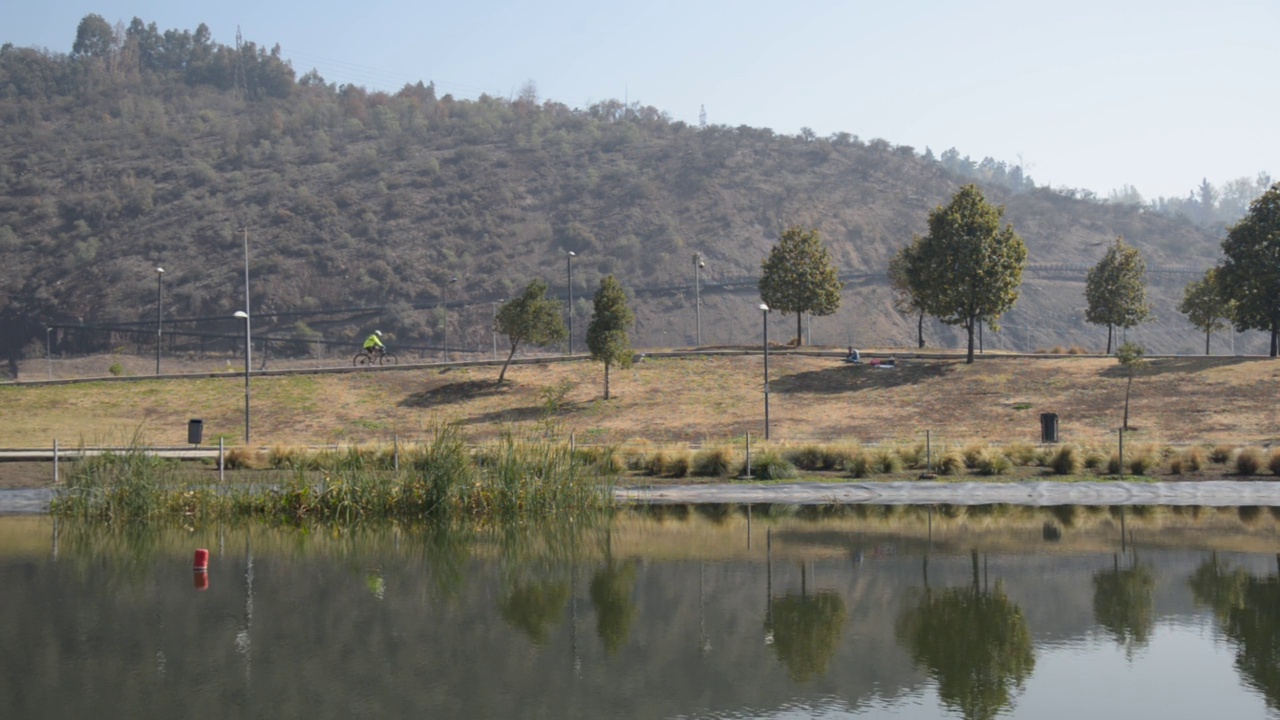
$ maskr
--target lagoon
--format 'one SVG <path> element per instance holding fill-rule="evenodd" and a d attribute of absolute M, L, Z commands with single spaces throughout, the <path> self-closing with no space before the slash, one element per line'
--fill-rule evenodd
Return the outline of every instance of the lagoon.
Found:
<path fill-rule="evenodd" d="M 77 525 L 42 516 L 0 518 L 1 717 L 176 717 L 759 718 L 940 717 L 1275 717 L 1280 706 L 1280 580 L 1276 580 L 1280 522 L 1268 508 L 1138 507 L 885 506 L 821 507 L 670 505 L 626 511 L 607 524 L 585 528 L 476 530 L 388 526 L 365 528 L 170 527 Z M 199 546 L 212 554 L 205 590 L 190 564 Z"/>

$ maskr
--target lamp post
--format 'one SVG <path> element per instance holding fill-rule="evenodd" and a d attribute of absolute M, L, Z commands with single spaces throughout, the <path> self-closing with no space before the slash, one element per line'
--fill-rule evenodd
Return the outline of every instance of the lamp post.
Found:
<path fill-rule="evenodd" d="M 46 349 L 47 371 L 48 379 L 52 380 L 51 349 L 51 335 L 52 327 L 46 327 Z"/>
<path fill-rule="evenodd" d="M 696 326 L 696 344 L 700 347 L 702 343 L 701 334 L 700 305 L 700 270 L 706 266 L 700 252 L 695 252 L 693 256 L 693 262 L 695 273 L 695 304 Z"/>
<path fill-rule="evenodd" d="M 448 315 L 449 287 L 457 282 L 457 277 L 452 277 L 445 286 L 443 310 L 443 353 L 445 362 L 449 362 L 448 335 Z"/>
<path fill-rule="evenodd" d="M 500 299 L 492 302 L 493 310 L 493 326 L 492 331 L 493 345 L 492 356 L 494 360 L 498 360 L 497 341 L 497 320 L 499 309 L 499 305 L 506 300 L 504 299 Z"/>
<path fill-rule="evenodd" d="M 574 314 L 572 284 L 572 261 L 576 254 L 574 251 L 567 251 L 567 257 L 568 303 L 568 349 L 566 354 L 572 354 L 573 342 L 573 318 Z"/>
<path fill-rule="evenodd" d="M 767 320 L 769 309 L 768 304 L 762 303 L 758 307 L 762 311 L 763 325 L 763 347 L 764 369 L 764 439 L 769 441 L 770 435 L 769 404 L 769 350 L 767 324 Z"/>
<path fill-rule="evenodd" d="M 245 390 L 245 442 L 247 447 L 250 441 L 250 380 L 251 358 L 251 342 L 250 315 L 244 311 L 235 311 L 234 317 L 245 320 L 245 340 L 246 344 L 244 378 Z"/>
<path fill-rule="evenodd" d="M 157 279 L 157 336 L 156 359 L 156 376 L 161 373 L 162 321 L 162 282 L 164 270 L 162 267 L 156 267 Z"/>

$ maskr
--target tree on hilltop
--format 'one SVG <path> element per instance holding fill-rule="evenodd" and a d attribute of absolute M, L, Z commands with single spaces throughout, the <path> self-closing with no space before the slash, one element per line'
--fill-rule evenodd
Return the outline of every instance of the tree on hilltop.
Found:
<path fill-rule="evenodd" d="M 797 321 L 797 346 L 803 345 L 802 322 L 804 313 L 821 316 L 833 315 L 839 307 L 842 284 L 839 280 L 828 250 L 822 242 L 816 229 L 807 230 L 798 226 L 793 226 L 782 233 L 778 243 L 762 263 L 762 276 L 759 282 L 760 299 L 771 308 L 783 313 L 795 313 Z"/>
<path fill-rule="evenodd" d="M 948 205 L 935 208 L 928 217 L 929 233 L 919 241 L 917 250 L 913 251 L 910 276 L 927 313 L 947 324 L 964 327 L 968 336 L 966 363 L 974 362 L 975 332 L 979 322 L 986 322 L 995 330 L 1000 316 L 1016 303 L 1027 254 L 1026 245 L 1009 224 L 1001 225 L 1004 209 L 987 203 L 978 187 L 972 184 L 961 187 Z"/>
<path fill-rule="evenodd" d="M 1087 302 L 1086 321 L 1093 324 L 1106 325 L 1108 332 L 1106 353 L 1111 354 L 1115 327 L 1131 328 L 1150 317 L 1150 307 L 1145 294 L 1145 263 L 1137 249 L 1124 243 L 1122 236 L 1117 238 L 1102 259 L 1089 271 L 1086 283 L 1085 297 Z"/>
<path fill-rule="evenodd" d="M 501 306 L 495 319 L 495 330 L 507 337 L 510 343 L 510 352 L 502 367 L 497 383 L 502 384 L 507 368 L 520 344 L 529 343 L 542 347 L 553 345 L 566 337 L 567 333 L 562 316 L 561 305 L 558 300 L 546 297 L 547 284 L 538 278 L 529 283 L 521 296 L 508 301 Z"/>

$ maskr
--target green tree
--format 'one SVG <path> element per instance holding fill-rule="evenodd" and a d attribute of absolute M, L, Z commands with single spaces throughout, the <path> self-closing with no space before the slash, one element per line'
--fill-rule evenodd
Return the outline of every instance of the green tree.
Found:
<path fill-rule="evenodd" d="M 759 282 L 760 297 L 769 307 L 782 313 L 795 313 L 797 320 L 797 345 L 803 344 L 802 323 L 804 314 L 823 316 L 834 314 L 839 307 L 842 287 L 828 250 L 821 241 L 817 230 L 806 230 L 796 225 L 785 231 L 762 264 L 762 276 Z"/>
<path fill-rule="evenodd" d="M 605 363 L 604 400 L 610 399 L 610 369 L 615 363 L 624 368 L 630 366 L 632 354 L 627 328 L 634 323 L 634 315 L 628 306 L 624 287 L 611 275 L 603 278 L 594 296 L 593 316 L 588 327 L 586 341 L 593 360 Z"/>
<path fill-rule="evenodd" d="M 961 188 L 948 205 L 935 208 L 928 217 L 929 232 L 921 241 L 911 277 L 921 282 L 916 288 L 927 312 L 944 323 L 964 327 L 968 336 L 967 363 L 974 362 L 975 332 L 979 322 L 984 321 L 996 330 L 999 317 L 1016 303 L 1027 254 L 1026 245 L 1009 224 L 1001 225 L 1004 209 L 987 203 L 978 187 L 971 184 Z"/>
<path fill-rule="evenodd" d="M 523 343 L 530 343 L 542 347 L 553 345 L 566 337 L 567 333 L 562 316 L 561 304 L 558 300 L 546 297 L 547 285 L 543 280 L 535 279 L 529 283 L 520 297 L 508 301 L 501 306 L 495 319 L 495 330 L 507 337 L 510 344 L 509 354 L 502 367 L 497 383 L 501 384 L 504 380 L 506 371 L 519 346 Z"/>
<path fill-rule="evenodd" d="M 805 682 L 814 677 L 825 674 L 830 660 L 837 648 L 847 616 L 847 611 L 843 600 L 837 593 L 823 591 L 810 596 L 804 587 L 800 594 L 789 594 L 776 600 L 771 599 L 765 629 L 772 639 L 771 647 L 786 668 L 791 679 L 796 682 Z"/>
<path fill-rule="evenodd" d="M 1137 249 L 1124 243 L 1122 236 L 1117 238 L 1102 259 L 1089 271 L 1086 283 L 1085 297 L 1087 302 L 1086 319 L 1089 323 L 1107 326 L 1107 354 L 1111 354 L 1114 328 L 1130 328 L 1147 319 L 1151 312 L 1145 293 L 1145 263 Z"/>
<path fill-rule="evenodd" d="M 1132 382 L 1137 372 L 1145 362 L 1144 358 L 1145 352 L 1144 348 L 1134 343 L 1128 342 L 1117 348 L 1116 356 L 1126 373 L 1127 377 L 1123 421 L 1123 430 L 1128 432 L 1129 428 L 1128 422 L 1129 418 L 1130 396 Z"/>
<path fill-rule="evenodd" d="M 922 292 L 924 285 L 921 279 L 915 276 L 922 239 L 917 235 L 909 245 L 903 247 L 890 259 L 887 272 L 893 295 L 893 305 L 898 312 L 917 317 L 917 340 L 919 349 L 925 347 L 923 335 L 923 322 L 925 315 L 925 306 Z"/>
<path fill-rule="evenodd" d="M 1176 309 L 1187 316 L 1189 321 L 1197 328 L 1205 332 L 1205 354 L 1209 356 L 1211 335 L 1215 331 L 1227 327 L 1227 320 L 1231 317 L 1232 311 L 1231 304 L 1227 299 L 1219 284 L 1217 268 L 1213 268 L 1207 271 L 1202 279 L 1193 281 L 1186 286 L 1183 298 Z"/>
<path fill-rule="evenodd" d="M 1218 274 L 1227 299 L 1234 303 L 1233 320 L 1238 330 L 1258 329 L 1270 333 L 1270 355 L 1275 358 L 1280 350 L 1280 183 L 1275 183 L 1264 194 L 1251 203 L 1248 214 L 1229 230 L 1222 244 L 1224 259 Z"/>
<path fill-rule="evenodd" d="M 111 25 L 99 14 L 89 14 L 82 19 L 77 28 L 76 38 L 73 44 L 72 51 L 73 56 L 84 56 L 104 58 L 110 55 L 114 50 L 117 40 L 115 32 Z"/>

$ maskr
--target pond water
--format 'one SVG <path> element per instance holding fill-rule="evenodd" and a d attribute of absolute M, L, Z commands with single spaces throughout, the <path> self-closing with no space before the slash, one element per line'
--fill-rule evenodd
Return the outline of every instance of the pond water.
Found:
<path fill-rule="evenodd" d="M 856 507 L 836 512 L 779 507 L 671 507 L 624 513 L 606 527 L 468 532 L 415 529 L 134 528 L 111 530 L 54 523 L 49 517 L 0 517 L 0 718 L 444 717 L 471 718 L 894 718 L 1277 717 L 1280 706 L 1280 523 L 1268 508 L 1176 508 Z M 195 549 L 211 552 L 207 576 L 192 572 Z"/>

